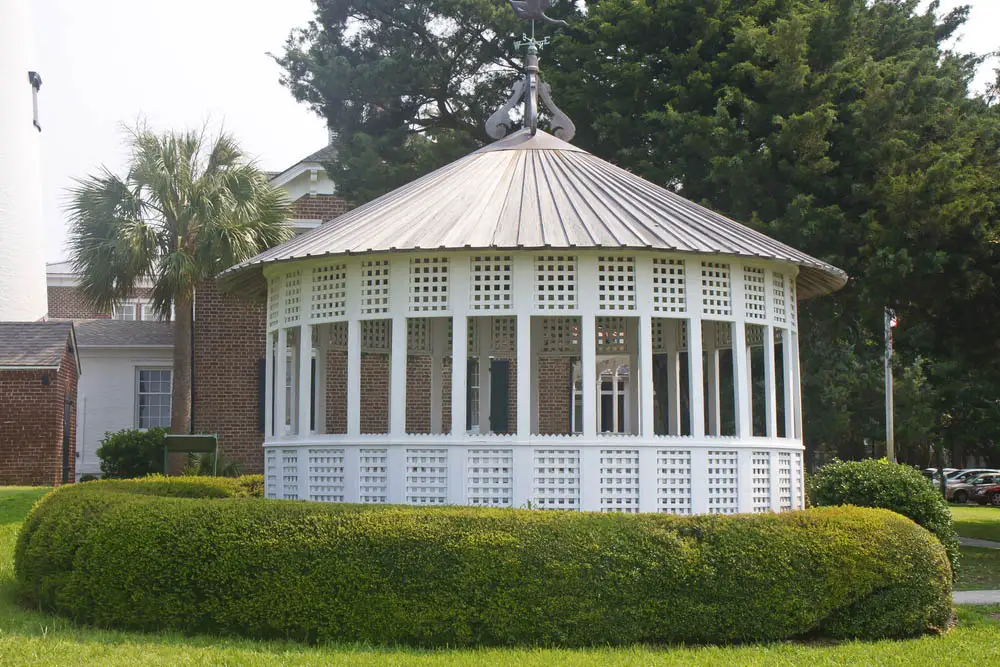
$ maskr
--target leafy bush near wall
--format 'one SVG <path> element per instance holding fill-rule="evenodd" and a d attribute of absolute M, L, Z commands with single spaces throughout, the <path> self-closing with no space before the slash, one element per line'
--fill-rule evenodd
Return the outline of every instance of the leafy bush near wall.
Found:
<path fill-rule="evenodd" d="M 169 430 L 161 428 L 151 428 L 144 431 L 136 429 L 124 429 L 120 431 L 106 433 L 96 453 L 101 460 L 100 468 L 104 478 L 113 479 L 139 478 L 150 474 L 163 473 L 163 455 L 164 437 Z"/>
<path fill-rule="evenodd" d="M 861 461 L 834 461 L 819 470 L 808 479 L 810 500 L 817 506 L 853 505 L 888 509 L 908 517 L 934 534 L 947 550 L 953 570 L 957 569 L 960 554 L 958 540 L 952 524 L 952 515 L 948 504 L 920 472 L 908 466 L 892 463 L 885 459 L 877 460 L 869 459 Z"/>
<path fill-rule="evenodd" d="M 873 638 L 909 636 L 946 625 L 951 612 L 950 573 L 944 550 L 929 532 L 891 511 L 857 508 L 825 508 L 775 515 L 692 517 L 614 515 L 450 507 L 442 508 L 326 504 L 233 497 L 245 487 L 203 478 L 160 478 L 149 481 L 97 482 L 60 488 L 37 504 L 18 537 L 15 566 L 19 598 L 25 603 L 90 624 L 144 630 L 168 629 L 252 636 L 434 646 L 495 645 L 619 645 L 631 643 L 767 641 L 806 635 Z"/>

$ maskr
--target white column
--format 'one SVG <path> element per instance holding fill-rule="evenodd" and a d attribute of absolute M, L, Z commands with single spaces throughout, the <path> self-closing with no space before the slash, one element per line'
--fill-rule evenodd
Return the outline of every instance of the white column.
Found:
<path fill-rule="evenodd" d="M 704 387 L 702 348 L 702 288 L 701 263 L 696 257 L 689 257 L 685 262 L 685 281 L 687 306 L 689 317 L 688 331 L 689 381 L 691 435 L 696 438 L 705 438 Z M 704 475 L 707 468 L 707 457 L 700 474 Z M 692 466 L 695 467 L 694 451 L 692 457 Z M 693 467 L 693 475 L 697 477 Z"/>
<path fill-rule="evenodd" d="M 353 258 L 346 261 L 346 312 L 348 317 L 347 332 L 347 434 L 351 436 L 360 436 L 361 392 L 361 331 L 360 312 L 362 281 L 360 261 Z"/>
<path fill-rule="evenodd" d="M 636 280 L 638 320 L 638 363 L 640 375 L 638 379 L 638 413 L 641 427 L 635 431 L 645 438 L 654 437 L 655 431 L 654 363 L 652 340 L 653 292 L 653 269 L 651 257 L 638 256 L 636 260 Z"/>
<path fill-rule="evenodd" d="M 275 423 L 274 433 L 276 438 L 281 438 L 285 436 L 286 413 L 286 380 L 287 330 L 281 325 L 277 332 L 277 346 L 275 352 L 275 386 L 274 390 L 275 396 L 275 413 L 274 417 Z"/>
<path fill-rule="evenodd" d="M 274 423 L 274 414 L 275 410 L 274 399 L 274 395 L 275 367 L 274 369 L 275 342 L 276 334 L 273 332 L 267 332 L 265 342 L 265 440 L 269 440 L 273 438 L 275 434 Z"/>
<path fill-rule="evenodd" d="M 392 317 L 390 365 L 390 409 L 389 432 L 394 437 L 404 436 L 406 432 L 406 371 L 408 351 L 407 346 L 407 316 L 409 308 L 409 258 L 405 254 L 390 258 L 390 283 L 389 304 Z"/>
<path fill-rule="evenodd" d="M 783 389 L 785 437 L 790 439 L 794 438 L 795 427 L 794 414 L 794 392 L 793 385 L 796 381 L 792 350 L 791 333 L 788 328 L 783 328 L 779 330 L 782 338 L 783 376 Z"/>
<path fill-rule="evenodd" d="M 774 337 L 776 329 L 773 325 L 766 325 L 764 329 L 764 358 L 766 421 L 766 434 L 768 438 L 777 438 L 777 400 L 775 366 L 775 346 Z"/>
<path fill-rule="evenodd" d="M 312 344 L 312 326 L 308 324 L 303 324 L 299 326 L 298 343 L 298 367 L 297 400 L 296 404 L 298 409 L 297 428 L 297 434 L 299 439 L 307 438 L 310 433 L 310 420 L 312 404 L 311 395 L 312 384 L 311 380 Z"/>
<path fill-rule="evenodd" d="M 441 318 L 429 318 L 428 323 L 428 334 L 430 338 L 431 350 L 431 433 L 438 434 L 442 433 L 442 406 L 443 374 L 442 361 L 444 356 L 447 331 L 445 326 L 446 322 Z"/>
<path fill-rule="evenodd" d="M 752 428 L 749 390 L 749 358 L 746 339 L 746 326 L 742 321 L 738 321 L 733 324 L 732 334 L 732 343 L 734 374 L 734 397 L 736 408 L 736 435 L 741 439 L 747 439 L 752 437 Z"/>
<path fill-rule="evenodd" d="M 532 337 L 531 314 L 533 309 L 534 281 L 534 268 L 531 255 L 524 251 L 514 256 L 512 270 L 513 307 L 516 314 L 516 343 L 517 365 L 516 371 L 517 401 L 517 418 L 516 431 L 519 442 L 528 442 L 532 433 L 532 415 L 535 405 L 532 400 L 535 366 L 532 350 Z"/>
<path fill-rule="evenodd" d="M 584 254 L 579 257 L 577 294 L 581 326 L 580 347 L 582 362 L 583 416 L 583 435 L 587 438 L 595 438 L 597 430 L 597 405 L 596 394 L 597 388 L 596 363 L 597 264 L 596 256 Z"/>
<path fill-rule="evenodd" d="M 452 340 L 452 416 L 451 438 L 459 440 L 465 438 L 466 424 L 466 381 L 468 349 L 468 323 L 470 264 L 467 256 L 457 255 L 450 260 L 450 294 L 453 317 Z"/>

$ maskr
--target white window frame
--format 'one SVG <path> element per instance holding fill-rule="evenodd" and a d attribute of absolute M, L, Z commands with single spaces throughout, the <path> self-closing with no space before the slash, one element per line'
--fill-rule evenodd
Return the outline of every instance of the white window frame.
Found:
<path fill-rule="evenodd" d="M 112 312 L 112 319 L 123 321 L 137 321 L 138 311 L 137 304 L 134 302 L 126 302 L 119 304 L 114 304 Z M 130 314 L 130 316 L 126 318 L 126 314 Z"/>
<path fill-rule="evenodd" d="M 144 300 L 139 303 L 139 309 L 136 320 L 149 321 L 158 321 L 159 319 L 155 313 L 152 301 L 148 300 Z"/>
<path fill-rule="evenodd" d="M 136 366 L 135 371 L 134 394 L 134 424 L 136 429 L 142 431 L 148 430 L 149 427 L 142 427 L 140 418 L 141 404 L 140 380 L 142 372 L 157 371 L 167 371 L 170 375 L 170 385 L 166 394 L 171 402 L 167 415 L 167 427 L 169 427 L 170 418 L 170 414 L 172 407 L 172 385 L 174 377 L 172 366 Z M 162 392 L 144 392 L 150 394 L 162 395 Z"/>

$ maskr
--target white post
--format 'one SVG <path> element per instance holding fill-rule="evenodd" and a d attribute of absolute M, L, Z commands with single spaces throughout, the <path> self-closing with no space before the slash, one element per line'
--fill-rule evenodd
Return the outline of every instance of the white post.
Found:
<path fill-rule="evenodd" d="M 774 325 L 766 325 L 763 332 L 764 340 L 764 361 L 766 412 L 766 434 L 768 438 L 777 438 L 777 402 L 775 356 L 775 347 L 774 336 L 776 331 Z"/>
<path fill-rule="evenodd" d="M 680 366 L 680 353 L 681 337 L 679 327 L 687 327 L 686 320 L 677 320 L 669 319 L 664 321 L 667 356 L 667 377 L 668 393 L 667 416 L 667 434 L 675 436 L 681 435 Z"/>
<path fill-rule="evenodd" d="M 469 285 L 471 270 L 469 259 L 463 255 L 457 255 L 450 262 L 450 275 L 449 279 L 451 303 L 453 315 L 452 340 L 452 415 L 451 438 L 458 440 L 464 439 L 466 431 L 466 408 L 468 340 Z"/>
<path fill-rule="evenodd" d="M 390 281 L 389 304 L 392 317 L 390 359 L 390 409 L 389 432 L 394 437 L 404 436 L 406 432 L 406 370 L 408 353 L 407 336 L 407 316 L 409 309 L 409 296 L 410 274 L 409 258 L 404 255 L 392 257 L 390 261 Z"/>
<path fill-rule="evenodd" d="M 597 430 L 597 405 L 596 394 L 597 388 L 596 365 L 597 262 L 595 256 L 584 254 L 579 257 L 577 294 L 581 325 L 580 348 L 582 363 L 583 413 L 583 436 L 590 439 L 596 437 Z"/>
<path fill-rule="evenodd" d="M 689 381 L 691 435 L 696 438 L 705 438 L 704 384 L 702 350 L 702 301 L 703 295 L 701 262 L 689 259 L 686 263 L 685 282 L 689 318 L 688 329 Z M 692 452 L 692 476 L 697 477 L 694 467 L 696 462 L 694 452 Z M 704 475 L 707 468 L 707 457 L 700 474 Z"/>
<path fill-rule="evenodd" d="M 311 398 L 312 382 L 311 374 L 312 356 L 312 326 L 308 324 L 303 324 L 299 326 L 298 340 L 298 361 L 297 406 L 298 410 L 297 427 L 297 435 L 299 439 L 307 438 L 310 433 L 310 427 L 312 402 Z"/>
<path fill-rule="evenodd" d="M 287 344 L 287 330 L 281 325 L 277 332 L 277 347 L 275 353 L 275 386 L 274 390 L 275 396 L 275 427 L 274 432 L 276 438 L 283 438 L 286 433 L 286 385 L 287 379 L 286 366 Z"/>
<path fill-rule="evenodd" d="M 779 333 L 782 337 L 783 379 L 783 392 L 785 437 L 793 440 L 795 436 L 794 401 L 794 391 L 795 375 L 790 328 L 782 328 Z"/>
<path fill-rule="evenodd" d="M 514 256 L 512 283 L 513 291 L 513 304 L 516 315 L 517 397 L 517 418 L 516 431 L 519 442 L 528 442 L 532 433 L 532 414 L 534 405 L 532 398 L 534 381 L 533 377 L 536 370 L 532 352 L 532 337 L 531 314 L 533 307 L 534 281 L 534 268 L 531 255 L 524 252 Z"/>
<path fill-rule="evenodd" d="M 356 259 L 347 260 L 346 276 L 346 312 L 348 317 L 347 330 L 347 434 L 355 437 L 360 435 L 361 395 L 361 321 L 360 323 L 362 279 L 360 262 Z"/>
<path fill-rule="evenodd" d="M 794 371 L 793 391 L 794 401 L 793 405 L 794 409 L 795 438 L 800 441 L 803 440 L 801 393 L 801 372 L 799 351 L 798 336 L 796 331 L 791 334 L 793 355 L 792 356 Z"/>
<path fill-rule="evenodd" d="M 749 358 L 746 339 L 746 326 L 741 320 L 732 324 L 732 344 L 734 372 L 734 397 L 736 409 L 736 435 L 741 439 L 747 439 L 752 437 L 752 426 L 750 404 L 748 392 L 749 384 Z"/>
<path fill-rule="evenodd" d="M 275 348 L 274 350 L 276 336 L 275 332 L 267 332 L 265 342 L 265 440 L 270 440 L 275 436 L 274 421 L 274 414 L 275 410 L 274 401 L 274 385 L 275 373 L 274 362 Z"/>
<path fill-rule="evenodd" d="M 641 406 L 639 411 L 642 427 L 638 432 L 645 438 L 653 437 L 655 433 L 654 413 L 655 409 L 654 390 L 654 363 L 652 341 L 652 319 L 650 315 L 640 315 L 639 322 L 640 366 L 640 388 Z"/>

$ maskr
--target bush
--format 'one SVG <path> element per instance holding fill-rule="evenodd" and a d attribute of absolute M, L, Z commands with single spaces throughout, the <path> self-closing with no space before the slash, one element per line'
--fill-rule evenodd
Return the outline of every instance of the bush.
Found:
<path fill-rule="evenodd" d="M 79 482 L 84 482 L 95 481 L 99 479 L 99 478 L 92 474 L 84 474 L 79 478 Z"/>
<path fill-rule="evenodd" d="M 880 509 L 826 508 L 774 515 L 675 517 L 667 515 L 619 515 L 455 507 L 435 508 L 307 503 L 233 497 L 239 484 L 196 478 L 94 483 L 60 488 L 43 499 L 31 513 L 18 538 L 15 567 L 20 600 L 93 625 L 146 630 L 167 629 L 321 641 L 353 641 L 424 646 L 507 645 L 619 645 L 632 643 L 769 641 L 805 635 L 872 638 L 909 636 L 946 625 L 951 613 L 950 574 L 944 550 L 931 534 L 904 517 Z"/>
<path fill-rule="evenodd" d="M 136 429 L 126 429 L 113 433 L 106 433 L 96 454 L 101 460 L 101 471 L 104 478 L 113 479 L 139 478 L 151 474 L 164 472 L 163 465 L 164 437 L 168 431 L 162 428 L 153 428 L 143 431 Z"/>
<path fill-rule="evenodd" d="M 820 469 L 809 481 L 809 496 L 816 506 L 852 505 L 888 509 L 908 517 L 934 534 L 946 548 L 953 571 L 957 571 L 959 556 L 959 543 L 952 524 L 952 516 L 949 506 L 939 493 L 920 472 L 908 466 L 892 463 L 885 459 L 875 460 L 870 459 L 861 461 L 834 461 Z"/>

